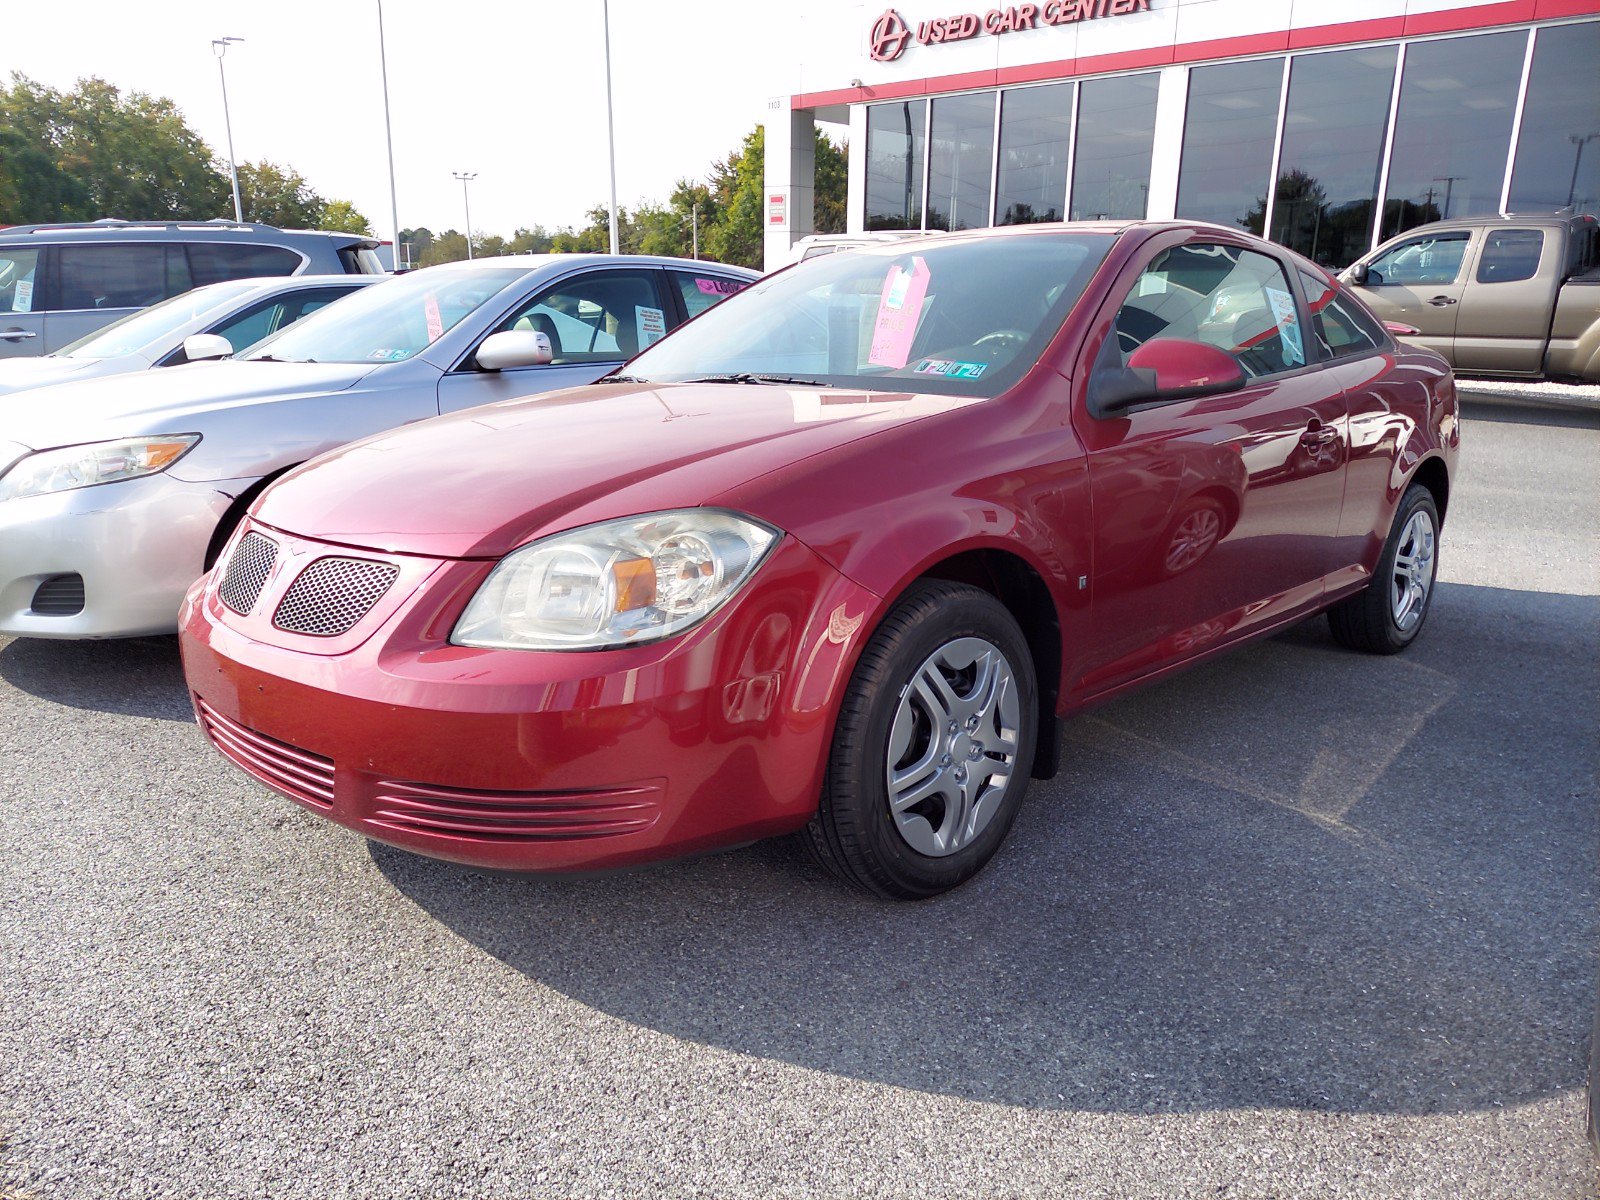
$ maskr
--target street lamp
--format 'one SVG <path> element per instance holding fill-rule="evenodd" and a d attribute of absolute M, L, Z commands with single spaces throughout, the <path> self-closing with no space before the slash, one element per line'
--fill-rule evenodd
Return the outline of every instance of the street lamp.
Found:
<path fill-rule="evenodd" d="M 609 242 L 611 255 L 619 254 L 618 210 L 617 204 L 615 139 L 614 130 L 609 25 L 609 0 L 603 0 L 604 41 L 610 181 Z"/>
<path fill-rule="evenodd" d="M 386 54 L 383 21 L 382 0 L 377 0 L 378 35 L 383 92 L 389 178 L 391 197 L 391 222 L 393 238 L 393 270 L 398 271 L 403 268 L 401 239 L 397 203 L 392 136 L 387 78 Z"/>
<path fill-rule="evenodd" d="M 231 129 L 231 116 L 229 108 L 224 65 L 223 61 L 228 45 L 235 43 L 241 43 L 244 39 L 237 37 L 225 37 L 212 40 L 213 51 L 218 61 L 223 97 L 226 133 L 228 145 L 233 202 L 236 222 L 242 224 L 244 220 L 243 215 L 238 174 Z"/>
<path fill-rule="evenodd" d="M 477 172 L 453 172 L 453 177 L 462 183 L 466 226 L 467 257 L 470 261 L 473 257 L 472 242 L 472 230 L 470 216 L 470 202 L 468 196 L 468 183 L 477 177 Z"/>

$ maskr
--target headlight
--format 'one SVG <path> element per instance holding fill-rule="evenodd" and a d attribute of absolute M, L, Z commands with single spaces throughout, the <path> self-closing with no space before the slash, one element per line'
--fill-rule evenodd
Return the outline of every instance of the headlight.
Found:
<path fill-rule="evenodd" d="M 190 450 L 201 438 L 197 433 L 101 442 L 46 450 L 28 455 L 17 461 L 0 479 L 0 500 L 47 494 L 140 477 L 165 470 Z"/>
<path fill-rule="evenodd" d="M 541 539 L 504 557 L 477 592 L 451 634 L 451 642 L 461 646 L 558 650 L 608 648 L 659 640 L 684 631 L 717 610 L 747 580 L 780 537 L 778 531 L 744 517 L 714 510 L 688 510 L 652 514 L 594 525 Z"/>

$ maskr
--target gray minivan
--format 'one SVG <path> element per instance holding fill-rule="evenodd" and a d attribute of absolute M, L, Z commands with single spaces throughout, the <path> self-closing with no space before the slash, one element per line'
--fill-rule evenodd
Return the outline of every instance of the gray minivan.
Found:
<path fill-rule="evenodd" d="M 104 220 L 93 222 L 0 227 L 0 358 L 34 356 L 53 352 L 137 310 L 203 285 L 242 278 L 312 274 L 383 274 L 376 252 L 379 243 L 368 235 L 283 229 L 223 220 L 192 222 L 144 222 Z"/>

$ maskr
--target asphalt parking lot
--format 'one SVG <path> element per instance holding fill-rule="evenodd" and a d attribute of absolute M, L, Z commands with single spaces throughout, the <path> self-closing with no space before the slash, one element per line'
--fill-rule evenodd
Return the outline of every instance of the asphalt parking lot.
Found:
<path fill-rule="evenodd" d="M 1428 630 L 1407 655 L 1381 660 L 1340 651 L 1317 620 L 1071 723 L 1062 776 L 1033 791 L 1007 847 L 983 878 L 936 902 L 896 907 L 841 891 L 780 842 L 640 873 L 585 880 L 525 880 L 468 873 L 364 842 L 269 795 L 206 749 L 189 716 L 173 640 L 0 645 L 0 1197 L 500 1197 L 505 1196 L 1592 1197 L 1597 1175 L 1583 1136 L 1582 1082 L 1596 977 L 1597 701 L 1600 696 L 1600 412 L 1485 398 L 1468 406 L 1463 466 L 1444 532 L 1441 582 Z"/>

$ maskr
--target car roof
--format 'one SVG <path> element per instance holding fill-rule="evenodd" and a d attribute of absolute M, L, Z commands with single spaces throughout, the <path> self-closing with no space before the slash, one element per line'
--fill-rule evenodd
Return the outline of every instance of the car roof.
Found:
<path fill-rule="evenodd" d="M 760 273 L 747 268 L 705 260 L 686 259 L 666 256 L 627 254 L 614 255 L 589 253 L 571 254 L 544 253 L 491 256 L 440 264 L 419 269 L 411 274 L 447 267 L 454 269 L 487 269 L 517 267 L 532 271 L 555 265 L 564 267 L 645 266 L 669 267 L 692 270 L 713 270 L 728 271 L 758 279 Z"/>
<path fill-rule="evenodd" d="M 263 224 L 218 219 L 202 221 L 134 221 L 109 218 L 91 222 L 59 222 L 0 227 L 0 242 L 47 237 L 53 240 L 76 241 L 117 240 L 123 237 L 154 240 L 190 240 L 216 237 L 225 240 L 240 240 L 321 238 L 349 244 L 369 244 L 375 247 L 381 243 L 369 235 L 322 230 L 284 229 Z"/>

